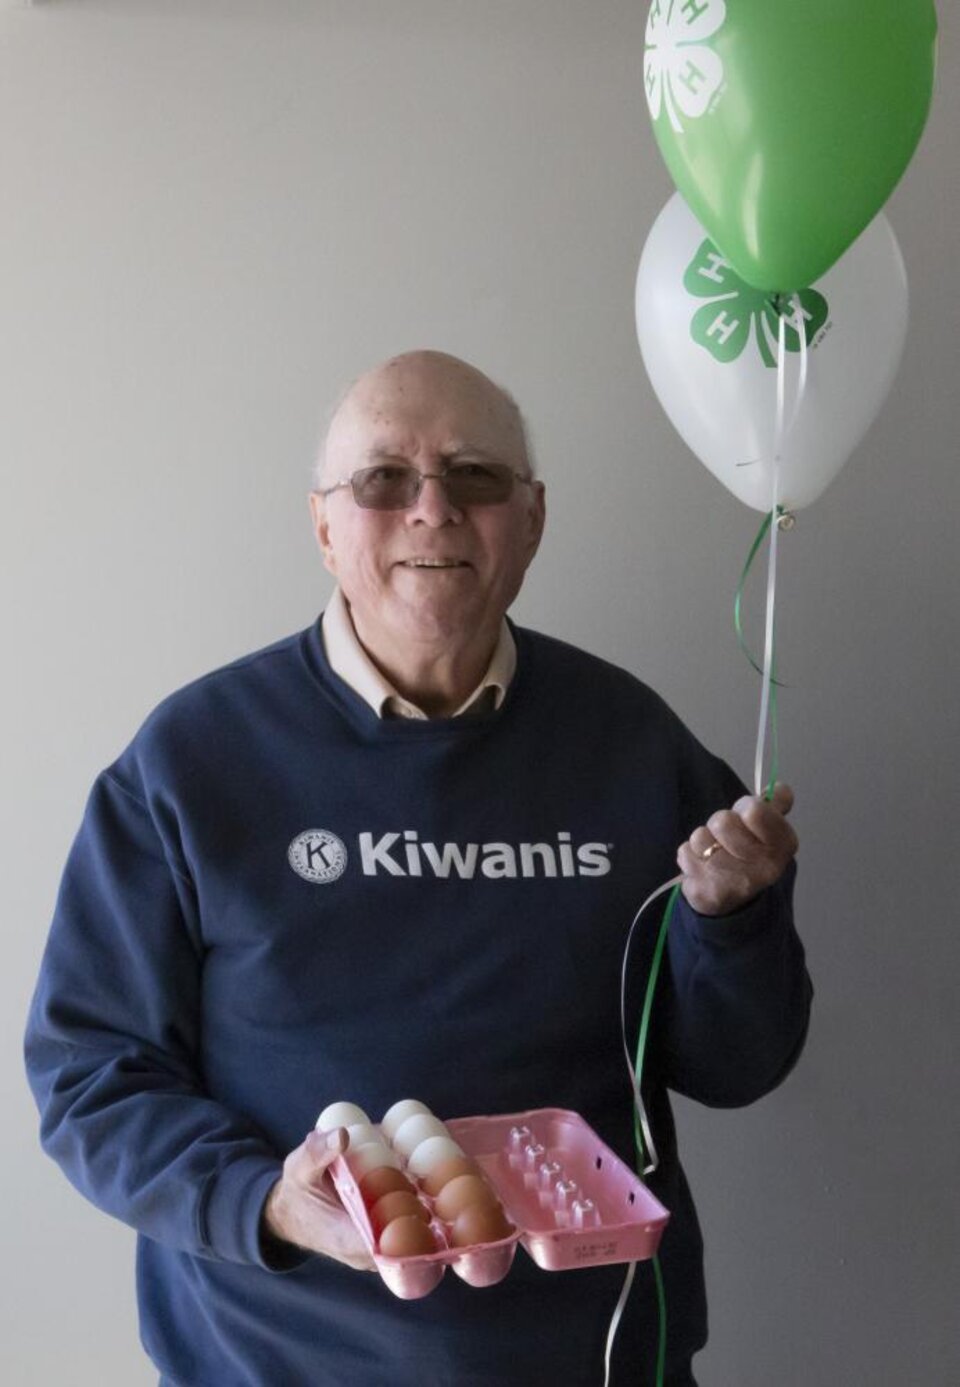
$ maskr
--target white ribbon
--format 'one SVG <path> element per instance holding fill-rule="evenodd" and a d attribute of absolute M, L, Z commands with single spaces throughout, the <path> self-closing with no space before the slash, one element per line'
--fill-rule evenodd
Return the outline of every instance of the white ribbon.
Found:
<path fill-rule="evenodd" d="M 616 1334 L 629 1297 L 636 1269 L 636 1261 L 629 1264 L 623 1287 L 609 1327 L 605 1352 L 605 1368 L 604 1387 L 609 1387 L 612 1351 Z"/>
<path fill-rule="evenodd" d="M 764 791 L 763 767 L 773 670 L 775 615 L 779 490 L 779 467 L 785 438 L 796 423 L 806 390 L 808 370 L 808 349 L 799 296 L 794 295 L 792 300 L 800 339 L 800 370 L 797 393 L 789 423 L 785 426 L 786 372 L 785 315 L 779 314 L 776 414 L 771 479 L 771 522 L 767 580 L 764 656 L 760 712 L 754 771 L 755 794 L 762 797 Z M 657 1169 L 659 1161 L 642 1097 L 634 1059 L 628 1043 L 626 1019 L 626 983 L 629 955 L 635 929 L 643 913 L 653 901 L 682 882 L 682 872 L 656 888 L 639 907 L 630 925 L 624 950 L 621 974 L 620 1007 L 622 1045 L 629 1075 L 634 1106 L 642 1133 L 647 1158 L 642 1171 L 646 1177 Z M 609 1387 L 612 1352 L 617 1332 L 631 1291 L 637 1263 L 630 1262 L 623 1286 L 611 1319 L 606 1342 L 604 1387 Z"/>
<path fill-rule="evenodd" d="M 779 472 L 785 438 L 796 424 L 806 391 L 809 355 L 800 299 L 795 293 L 792 299 L 800 344 L 800 371 L 796 396 L 789 423 L 785 425 L 786 367 L 785 325 L 786 317 L 781 313 L 779 317 L 778 340 L 776 412 L 771 473 L 771 523 L 768 559 L 764 651 L 760 709 L 754 768 L 754 793 L 761 797 L 765 791 L 763 768 L 773 669 L 777 559 L 779 488 Z"/>
<path fill-rule="evenodd" d="M 658 897 L 683 881 L 683 875 L 679 874 L 654 890 L 637 910 L 629 929 L 623 956 L 621 975 L 620 1004 L 621 1032 L 623 1050 L 630 1079 L 634 1105 L 643 1136 L 648 1159 L 643 1168 L 643 1174 L 648 1175 L 657 1169 L 658 1159 L 641 1093 L 634 1059 L 629 1046 L 626 1021 L 626 983 L 630 948 L 636 926 L 647 907 Z"/>

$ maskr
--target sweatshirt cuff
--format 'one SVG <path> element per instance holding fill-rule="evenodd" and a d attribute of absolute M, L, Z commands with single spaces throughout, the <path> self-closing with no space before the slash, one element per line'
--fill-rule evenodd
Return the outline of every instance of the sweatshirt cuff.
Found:
<path fill-rule="evenodd" d="M 282 1163 L 267 1156 L 249 1155 L 229 1163 L 214 1178 L 203 1213 L 202 1238 L 209 1255 L 219 1260 L 255 1265 L 269 1271 L 279 1272 L 288 1271 L 308 1260 L 311 1254 L 285 1245 L 283 1256 L 277 1256 L 261 1236 L 261 1217 L 269 1192 L 282 1175 Z"/>
<path fill-rule="evenodd" d="M 722 916 L 708 916 L 700 914 L 691 907 L 681 892 L 678 901 L 678 910 L 685 927 L 698 942 L 720 948 L 734 947 L 782 924 L 789 915 L 790 890 L 795 872 L 795 865 L 791 863 L 781 878 L 740 909 Z"/>

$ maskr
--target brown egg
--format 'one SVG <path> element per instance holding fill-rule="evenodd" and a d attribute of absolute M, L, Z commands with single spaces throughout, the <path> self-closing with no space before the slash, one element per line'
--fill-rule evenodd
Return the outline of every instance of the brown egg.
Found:
<path fill-rule="evenodd" d="M 499 1204 L 493 1206 L 474 1204 L 464 1208 L 454 1222 L 451 1237 L 452 1244 L 456 1247 L 466 1247 L 479 1244 L 496 1242 L 513 1234 L 515 1230 Z"/>
<path fill-rule="evenodd" d="M 415 1193 L 413 1185 L 400 1171 L 388 1166 L 383 1166 L 370 1171 L 359 1180 L 359 1190 L 365 1205 L 369 1210 L 384 1195 L 392 1192 L 403 1191 L 411 1194 Z"/>
<path fill-rule="evenodd" d="M 437 1250 L 436 1242 L 430 1226 L 415 1215 L 405 1215 L 391 1221 L 384 1229 L 379 1241 L 379 1250 L 382 1255 L 388 1257 L 412 1257 L 431 1253 Z"/>
<path fill-rule="evenodd" d="M 481 1175 L 479 1164 L 471 1158 L 465 1156 L 451 1156 L 439 1162 L 426 1174 L 421 1183 L 426 1194 L 435 1199 L 445 1185 L 458 1176 L 465 1174 Z"/>
<path fill-rule="evenodd" d="M 429 1222 L 430 1214 L 421 1201 L 411 1192 L 391 1191 L 381 1197 L 370 1209 L 370 1222 L 375 1236 L 379 1237 L 384 1228 L 396 1219 L 405 1216 L 415 1216 L 423 1222 Z"/>
<path fill-rule="evenodd" d="M 499 1204 L 497 1196 L 485 1180 L 474 1174 L 464 1174 L 456 1177 L 447 1183 L 440 1192 L 435 1201 L 436 1211 L 445 1222 L 453 1223 L 464 1208 L 477 1204 L 489 1207 Z"/>

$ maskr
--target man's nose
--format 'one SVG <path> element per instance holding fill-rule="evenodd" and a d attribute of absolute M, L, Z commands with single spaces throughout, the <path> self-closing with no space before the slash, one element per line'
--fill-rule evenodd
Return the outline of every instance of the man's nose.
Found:
<path fill-rule="evenodd" d="M 421 479 L 420 491 L 414 505 L 408 509 L 407 514 L 413 520 L 435 527 L 450 523 L 459 523 L 463 517 L 462 511 L 450 503 L 443 477 L 435 474 L 426 474 Z"/>

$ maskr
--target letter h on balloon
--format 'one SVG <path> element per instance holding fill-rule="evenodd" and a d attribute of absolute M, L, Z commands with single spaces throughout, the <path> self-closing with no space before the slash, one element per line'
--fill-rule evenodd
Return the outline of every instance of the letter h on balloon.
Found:
<path fill-rule="evenodd" d="M 706 330 L 707 335 L 711 337 L 718 337 L 722 345 L 725 345 L 729 338 L 736 332 L 740 325 L 740 319 L 728 320 L 726 312 L 722 309 L 714 319 Z"/>
<path fill-rule="evenodd" d="M 699 94 L 699 89 L 706 80 L 706 74 L 688 57 L 684 70 L 676 76 L 676 80 L 683 85 L 695 96 Z"/>
<path fill-rule="evenodd" d="M 730 268 L 729 263 L 725 258 L 713 251 L 707 251 L 703 257 L 707 264 L 700 263 L 697 267 L 697 274 L 702 277 L 726 288 L 726 275 L 722 272 Z"/>
<path fill-rule="evenodd" d="M 814 314 L 803 303 L 798 295 L 793 295 L 788 298 L 784 296 L 775 296 L 774 305 L 779 316 L 784 319 L 786 327 L 791 328 L 797 333 L 798 337 L 806 334 L 805 324 L 813 320 Z"/>
<path fill-rule="evenodd" d="M 654 92 L 661 78 L 659 72 L 652 66 L 648 66 L 646 70 L 645 79 L 645 84 L 649 101 L 653 98 Z"/>

